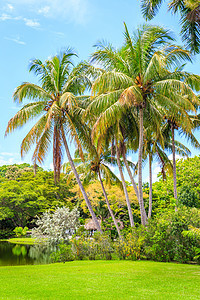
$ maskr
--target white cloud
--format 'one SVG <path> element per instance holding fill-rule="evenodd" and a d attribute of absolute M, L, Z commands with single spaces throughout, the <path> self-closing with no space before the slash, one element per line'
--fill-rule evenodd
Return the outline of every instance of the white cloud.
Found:
<path fill-rule="evenodd" d="M 81 24 L 86 22 L 91 9 L 91 3 L 89 6 L 88 0 L 64 0 L 66 1 L 60 0 L 10 0 L 11 5 L 13 5 L 21 11 L 25 8 L 27 12 L 31 12 L 36 14 L 43 15 L 46 17 L 57 18 L 63 18 L 67 21 L 74 22 Z"/>
<path fill-rule="evenodd" d="M 52 33 L 60 37 L 64 37 L 66 35 L 62 32 L 51 31 Z"/>
<path fill-rule="evenodd" d="M 21 41 L 19 37 L 14 38 L 4 37 L 4 39 L 9 40 L 21 45 L 25 45 L 27 44 L 23 41 Z"/>
<path fill-rule="evenodd" d="M 40 23 L 38 21 L 30 19 L 25 18 L 23 19 L 24 21 L 26 26 L 33 27 L 31 28 L 36 28 L 40 27 Z"/>
<path fill-rule="evenodd" d="M 50 10 L 50 6 L 45 6 L 41 8 L 38 10 L 38 13 L 43 15 L 46 16 L 47 16 Z"/>
<path fill-rule="evenodd" d="M 177 154 L 176 154 L 175 158 L 176 156 L 176 160 L 180 159 L 184 158 L 183 157 Z M 173 159 L 173 155 L 171 154 L 167 157 L 171 160 Z"/>
<path fill-rule="evenodd" d="M 1 152 L 0 155 L 0 166 L 4 165 L 8 165 L 13 164 L 15 163 L 20 164 L 23 162 L 20 161 L 20 157 L 18 153 L 17 153 Z"/>
<path fill-rule="evenodd" d="M 20 154 L 16 153 L 4 152 L 0 152 L 0 155 L 5 156 L 16 156 L 17 154 L 17 156 Z"/>
<path fill-rule="evenodd" d="M 40 27 L 40 23 L 36 20 L 25 18 L 24 18 L 20 16 L 14 16 L 4 13 L 2 13 L 0 17 L 0 21 L 14 20 L 19 21 L 23 21 L 27 27 L 28 26 L 34 28 L 38 28 Z"/>
<path fill-rule="evenodd" d="M 13 18 L 9 15 L 5 13 L 2 13 L 1 17 L 0 15 L 0 20 L 3 21 L 9 20 Z"/>
<path fill-rule="evenodd" d="M 13 11 L 14 10 L 14 6 L 10 4 L 7 4 L 7 8 L 9 11 Z"/>

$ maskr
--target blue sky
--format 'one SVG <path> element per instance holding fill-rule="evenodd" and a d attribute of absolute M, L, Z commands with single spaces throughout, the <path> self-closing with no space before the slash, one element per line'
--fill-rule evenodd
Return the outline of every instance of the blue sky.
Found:
<path fill-rule="evenodd" d="M 0 38 L 1 42 L 0 53 L 1 79 L 1 91 L 0 98 L 1 106 L 0 117 L 1 121 L 0 134 L 0 165 L 11 163 L 17 163 L 21 162 L 20 153 L 20 144 L 26 132 L 30 129 L 29 125 L 22 129 L 16 131 L 4 139 L 4 134 L 8 121 L 17 111 L 20 108 L 14 104 L 12 100 L 12 96 L 14 89 L 24 81 L 29 81 L 37 83 L 37 79 L 27 71 L 30 59 L 37 58 L 44 60 L 69 46 L 74 48 L 77 52 L 79 56 L 79 60 L 83 60 L 87 59 L 94 49 L 93 46 L 97 41 L 103 39 L 109 41 L 116 47 L 121 47 L 123 40 L 123 23 L 125 20 L 130 32 L 136 28 L 140 24 L 145 23 L 140 12 L 140 0 L 114 0 L 116 1 L 93 0 L 0 0 Z M 166 6 L 163 6 L 158 15 L 151 23 L 162 25 L 172 30 L 177 38 L 179 45 L 181 42 L 179 35 L 179 27 L 178 17 L 172 15 L 166 12 Z M 196 56 L 194 65 L 187 65 L 187 70 L 199 75 L 200 60 L 200 56 Z M 51 153 L 43 165 L 48 169 L 51 167 Z M 31 153 L 24 158 L 23 162 L 31 162 Z M 199 154 L 199 151 L 193 151 L 193 154 Z M 155 164 L 155 173 L 159 170 Z M 137 157 L 132 157 L 133 162 Z M 196 137 L 200 136 L 197 132 Z M 147 177 L 146 170 L 144 175 Z"/>

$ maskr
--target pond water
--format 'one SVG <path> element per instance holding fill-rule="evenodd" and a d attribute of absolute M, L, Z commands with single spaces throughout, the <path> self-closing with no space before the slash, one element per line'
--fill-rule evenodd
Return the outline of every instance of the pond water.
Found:
<path fill-rule="evenodd" d="M 55 249 L 54 247 L 45 245 L 28 245 L 14 244 L 4 241 L 0 241 L 0 266 L 23 265 L 43 264 L 47 264 L 50 263 L 50 255 Z"/>

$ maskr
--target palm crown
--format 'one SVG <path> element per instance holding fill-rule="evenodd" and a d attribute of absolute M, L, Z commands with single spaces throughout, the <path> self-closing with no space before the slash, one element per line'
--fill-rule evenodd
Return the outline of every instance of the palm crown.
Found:
<path fill-rule="evenodd" d="M 53 141 L 53 160 L 55 183 L 59 180 L 63 154 L 63 148 L 60 129 L 60 124 L 65 124 L 65 127 L 68 127 L 68 131 L 75 140 L 75 141 L 81 151 L 81 145 L 78 136 L 75 124 L 73 123 L 78 123 L 73 114 L 74 107 L 77 107 L 77 103 L 79 96 L 83 93 L 90 83 L 90 82 L 81 72 L 82 66 L 81 64 L 76 67 L 73 66 L 72 58 L 77 55 L 70 49 L 67 49 L 66 51 L 43 62 L 37 59 L 33 60 L 30 65 L 30 71 L 34 72 L 39 78 L 40 85 L 38 85 L 26 82 L 19 86 L 14 93 L 14 101 L 18 101 L 20 103 L 29 100 L 30 102 L 24 105 L 22 109 L 9 121 L 6 131 L 7 134 L 17 128 L 22 126 L 32 119 L 39 117 L 39 119 L 31 129 L 23 140 L 21 146 L 21 155 L 24 156 L 30 149 L 33 144 L 36 144 L 35 150 L 33 156 L 34 163 L 38 162 L 42 163 Z"/>

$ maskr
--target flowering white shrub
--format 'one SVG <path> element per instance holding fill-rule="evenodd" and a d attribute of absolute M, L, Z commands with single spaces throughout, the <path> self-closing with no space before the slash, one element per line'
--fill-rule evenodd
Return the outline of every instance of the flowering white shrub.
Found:
<path fill-rule="evenodd" d="M 79 212 L 76 207 L 74 209 L 70 211 L 70 209 L 65 207 L 61 207 L 63 208 L 58 208 L 53 212 L 48 211 L 44 212 L 42 216 L 37 218 L 36 224 L 38 227 L 33 228 L 32 231 L 32 237 L 39 239 L 46 238 L 47 238 L 48 241 L 56 243 L 69 238 L 69 235 L 73 234 L 79 227 L 80 226 L 78 218 L 79 218 Z"/>

